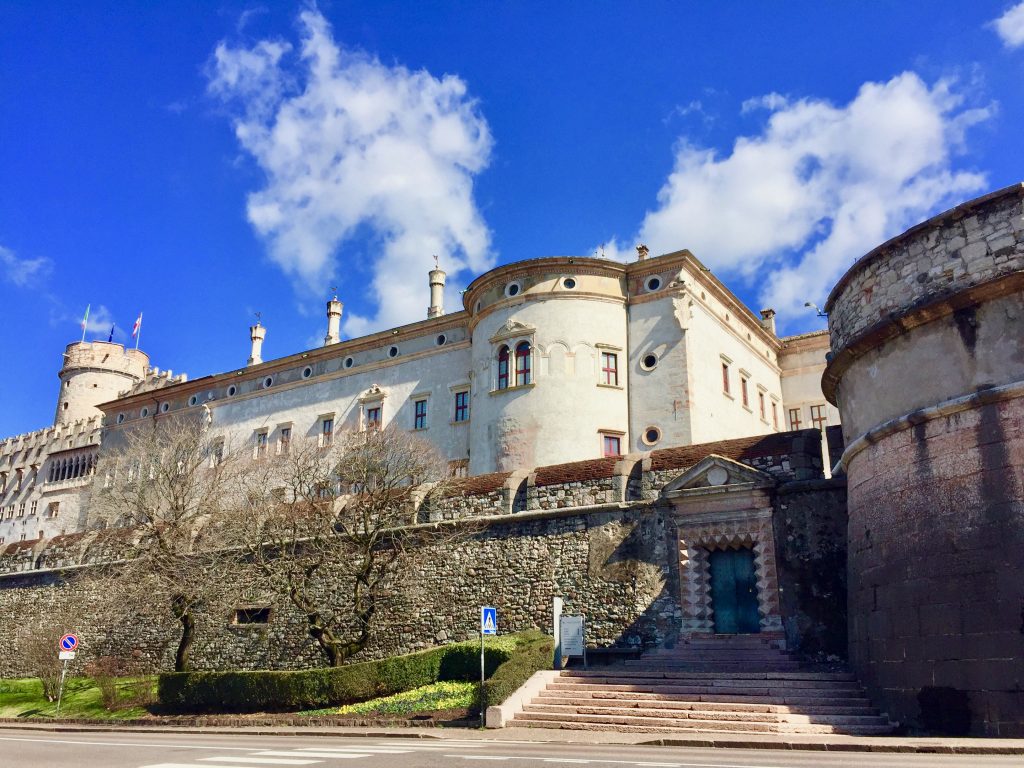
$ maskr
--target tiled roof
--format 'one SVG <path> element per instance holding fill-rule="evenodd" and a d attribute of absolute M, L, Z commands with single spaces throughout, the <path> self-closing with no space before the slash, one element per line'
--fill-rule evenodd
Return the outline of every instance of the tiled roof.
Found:
<path fill-rule="evenodd" d="M 657 450 L 650 454 L 652 470 L 685 469 L 695 465 L 710 454 L 715 454 L 738 461 L 763 457 L 790 454 L 793 450 L 793 442 L 795 438 L 806 437 L 809 432 L 812 437 L 819 434 L 817 430 L 802 430 L 795 432 L 787 432 L 762 435 L 709 443 Z"/>
<path fill-rule="evenodd" d="M 474 476 L 453 481 L 444 495 L 448 496 L 463 495 L 481 495 L 493 492 L 502 488 L 512 472 L 499 472 Z"/>
<path fill-rule="evenodd" d="M 535 486 L 541 486 L 613 477 L 614 468 L 619 459 L 615 457 L 610 457 L 542 467 L 536 470 Z"/>

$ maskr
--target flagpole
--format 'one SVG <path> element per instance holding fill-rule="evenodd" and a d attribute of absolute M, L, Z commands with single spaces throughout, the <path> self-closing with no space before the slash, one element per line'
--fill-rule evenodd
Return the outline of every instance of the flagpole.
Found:
<path fill-rule="evenodd" d="M 83 344 L 85 341 L 87 325 L 89 313 L 92 304 L 88 304 L 82 323 L 82 338 L 81 340 Z"/>
<path fill-rule="evenodd" d="M 138 350 L 141 336 L 141 332 L 142 318 L 143 313 L 141 311 L 138 320 L 138 327 L 136 333 L 136 338 L 135 349 Z"/>

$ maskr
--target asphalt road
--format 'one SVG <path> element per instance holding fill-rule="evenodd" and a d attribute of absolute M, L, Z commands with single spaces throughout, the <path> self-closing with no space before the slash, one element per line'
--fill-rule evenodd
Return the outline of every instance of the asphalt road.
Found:
<path fill-rule="evenodd" d="M 173 733 L 56 733 L 6 730 L 0 731 L 0 768 L 282 768 L 308 766 L 315 768 L 492 768 L 496 763 L 511 768 L 552 768 L 583 765 L 599 768 L 762 768 L 837 766 L 875 768 L 926 766 L 1022 766 L 1021 756 L 957 756 L 716 749 L 522 742 L 490 740 L 352 738 L 328 736 L 258 736 L 250 734 L 208 735 Z"/>

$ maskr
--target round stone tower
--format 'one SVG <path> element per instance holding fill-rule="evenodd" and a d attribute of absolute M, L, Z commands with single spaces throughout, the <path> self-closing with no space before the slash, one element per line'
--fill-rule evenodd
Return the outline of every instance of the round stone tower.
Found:
<path fill-rule="evenodd" d="M 148 355 L 138 350 L 126 348 L 120 344 L 96 341 L 92 342 L 76 342 L 68 345 L 63 357 L 63 364 L 59 372 L 60 388 L 54 421 L 55 426 L 101 415 L 98 405 L 114 399 L 121 393 L 144 379 L 149 363 Z"/>
<path fill-rule="evenodd" d="M 1024 737 L 1024 365 L 1024 186 L 1015 185 L 959 206 L 914 227 L 861 258 L 837 284 L 827 302 L 833 354 L 822 381 L 827 398 L 840 408 L 846 444 L 843 461 L 848 476 L 850 664 L 894 718 L 935 732 Z"/>
<path fill-rule="evenodd" d="M 600 457 L 605 434 L 625 449 L 629 444 L 629 425 L 625 267 L 620 264 L 593 258 L 540 258 L 497 268 L 476 279 L 462 297 L 472 320 L 472 419 L 470 423 L 470 474 L 504 471 Z"/>

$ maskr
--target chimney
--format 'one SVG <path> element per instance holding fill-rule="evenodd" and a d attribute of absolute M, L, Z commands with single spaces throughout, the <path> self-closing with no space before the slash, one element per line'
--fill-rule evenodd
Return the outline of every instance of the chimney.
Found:
<path fill-rule="evenodd" d="M 327 335 L 324 340 L 324 347 L 340 342 L 340 322 L 343 308 L 343 304 L 334 296 L 327 304 L 328 330 Z"/>
<path fill-rule="evenodd" d="M 638 256 L 638 261 L 643 261 L 648 257 L 649 253 L 649 248 L 644 244 L 639 244 L 636 248 Z"/>
<path fill-rule="evenodd" d="M 774 309 L 769 308 L 760 310 L 761 321 L 761 325 L 774 336 L 776 333 L 775 317 L 776 313 Z"/>
<path fill-rule="evenodd" d="M 262 363 L 261 351 L 262 349 L 262 344 L 266 334 L 266 330 L 258 320 L 256 324 L 250 327 L 251 345 L 251 354 L 246 365 L 251 366 Z"/>
<path fill-rule="evenodd" d="M 427 318 L 431 318 L 438 317 L 444 314 L 443 301 L 446 273 L 435 264 L 435 268 L 429 272 L 430 299 L 430 305 L 428 308 Z"/>

